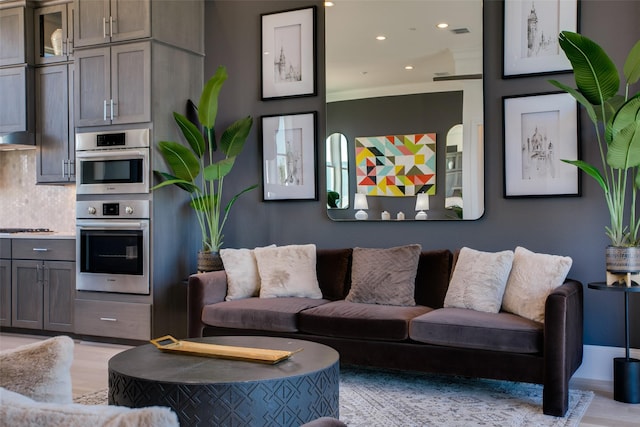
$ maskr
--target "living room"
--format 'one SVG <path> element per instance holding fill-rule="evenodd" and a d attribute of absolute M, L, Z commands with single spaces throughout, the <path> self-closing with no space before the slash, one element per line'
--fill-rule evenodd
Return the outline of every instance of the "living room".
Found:
<path fill-rule="evenodd" d="M 225 247 L 250 248 L 272 244 L 279 245 L 313 243 L 322 248 L 361 247 L 387 247 L 416 243 L 427 249 L 468 247 L 486 251 L 497 251 L 522 246 L 537 252 L 569 256 L 574 260 L 569 276 L 584 284 L 584 328 L 585 358 L 577 376 L 612 381 L 611 359 L 620 353 L 624 345 L 624 313 L 620 296 L 586 289 L 588 283 L 604 279 L 603 253 L 608 241 L 603 229 L 609 218 L 598 185 L 586 177 L 581 182 L 581 195 L 576 197 L 530 198 L 504 198 L 503 97 L 544 93 L 554 90 L 547 80 L 552 77 L 571 85 L 571 74 L 558 74 L 506 79 L 502 77 L 503 46 L 503 2 L 488 0 L 484 4 L 484 213 L 479 219 L 470 221 L 342 222 L 327 218 L 324 199 L 300 201 L 264 202 L 261 189 L 244 195 L 236 203 L 225 229 Z M 226 65 L 230 75 L 221 94 L 219 120 L 225 124 L 245 115 L 252 115 L 257 124 L 261 116 L 317 111 L 318 153 L 322 153 L 326 116 L 324 91 L 324 37 L 323 14 L 318 14 L 317 36 L 318 48 L 318 95 L 286 100 L 260 101 L 260 15 L 312 5 L 322 8 L 320 2 L 284 1 L 207 1 L 205 8 L 205 43 L 204 76 L 212 75 L 218 65 Z M 60 187 L 36 186 L 33 182 L 35 158 L 33 152 L 0 152 L 2 185 L 0 189 L 0 218 L 11 220 L 1 226 L 45 227 L 62 232 L 75 233 L 75 191 L 73 186 Z M 586 0 L 579 3 L 579 32 L 599 42 L 617 63 L 621 64 L 632 45 L 640 38 L 637 18 L 640 14 L 640 3 L 633 0 L 624 1 Z M 252 184 L 261 183 L 261 143 L 259 126 L 254 126 L 231 179 L 226 180 L 228 194 L 232 194 Z M 579 128 L 580 155 L 587 160 L 597 159 L 599 154 L 593 140 L 595 136 L 589 121 L 583 116 Z M 632 297 L 630 301 L 631 345 L 636 355 L 640 344 L 640 330 L 632 327 L 640 323 L 640 301 Z M 17 204 L 16 187 L 28 181 L 29 199 L 46 208 L 38 209 Z M 323 194 L 323 169 L 318 161 L 319 194 Z M 195 271 L 195 257 L 187 254 L 190 270 Z M 193 252 L 197 251 L 197 244 L 185 244 Z M 29 212 L 16 212 L 16 205 Z"/>

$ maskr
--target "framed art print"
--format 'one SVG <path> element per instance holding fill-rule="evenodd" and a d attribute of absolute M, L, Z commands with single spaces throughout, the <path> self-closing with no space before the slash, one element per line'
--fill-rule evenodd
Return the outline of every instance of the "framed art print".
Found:
<path fill-rule="evenodd" d="M 503 47 L 504 51 L 503 64 L 503 77 L 508 77 L 537 74 L 545 74 L 571 71 L 571 66 L 569 61 L 559 45 L 558 38 L 561 31 L 578 32 L 578 0 L 504 0 Z"/>
<path fill-rule="evenodd" d="M 261 50 L 262 67 L 261 76 L 262 100 L 304 96 L 312 96 L 317 94 L 315 50 L 316 46 L 315 28 L 316 22 L 316 6 L 307 8 L 261 15 Z"/>
<path fill-rule="evenodd" d="M 286 115 L 262 116 L 262 127 L 263 200 L 317 200 L 316 161 L 316 112 Z"/>
<path fill-rule="evenodd" d="M 578 131 L 578 106 L 576 100 L 568 93 L 549 93 L 529 96 L 507 97 L 503 98 L 504 124 L 504 197 L 521 197 L 580 196 L 579 173 L 578 168 L 561 160 L 575 160 L 579 158 Z"/>

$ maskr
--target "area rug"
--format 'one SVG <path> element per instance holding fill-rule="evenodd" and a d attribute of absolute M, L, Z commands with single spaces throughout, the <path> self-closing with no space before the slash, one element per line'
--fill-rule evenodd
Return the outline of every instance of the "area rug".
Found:
<path fill-rule="evenodd" d="M 565 417 L 546 416 L 542 412 L 542 387 L 538 385 L 502 381 L 389 371 L 350 367 L 340 369 L 340 419 L 348 425 L 356 427 L 419 427 L 440 426 L 453 427 L 469 427 L 474 426 L 493 427 L 577 427 L 593 398 L 593 392 L 574 389 L 570 391 L 569 408 Z M 76 403 L 91 404 L 105 404 L 107 400 L 107 389 L 75 398 Z"/>

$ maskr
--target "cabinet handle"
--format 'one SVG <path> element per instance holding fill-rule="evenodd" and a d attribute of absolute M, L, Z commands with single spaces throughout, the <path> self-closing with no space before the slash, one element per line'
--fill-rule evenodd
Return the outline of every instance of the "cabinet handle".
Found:
<path fill-rule="evenodd" d="M 67 160 L 62 160 L 62 178 L 66 178 L 67 174 L 66 176 L 67 171 L 66 170 Z"/>
<path fill-rule="evenodd" d="M 112 98 L 110 101 L 110 110 L 111 120 L 115 119 L 114 118 L 114 103 Z"/>
<path fill-rule="evenodd" d="M 103 17 L 103 38 L 106 38 L 107 37 L 106 32 L 106 19 L 107 18 Z"/>
<path fill-rule="evenodd" d="M 103 121 L 106 121 L 107 119 L 107 101 L 105 98 L 103 105 Z"/>
<path fill-rule="evenodd" d="M 113 19 L 111 15 L 109 19 L 110 23 L 110 37 L 113 37 Z"/>
<path fill-rule="evenodd" d="M 117 322 L 117 319 L 115 318 L 103 317 L 98 318 L 102 321 Z"/>
<path fill-rule="evenodd" d="M 73 43 L 73 39 L 67 39 L 66 46 L 67 48 L 66 55 L 71 56 L 73 53 L 74 46 Z"/>
<path fill-rule="evenodd" d="M 35 252 L 47 252 L 50 250 L 47 248 L 33 248 L 32 250 Z"/>
<path fill-rule="evenodd" d="M 74 176 L 75 176 L 75 161 L 73 160 L 68 160 L 69 170 L 69 176 L 70 178 Z"/>

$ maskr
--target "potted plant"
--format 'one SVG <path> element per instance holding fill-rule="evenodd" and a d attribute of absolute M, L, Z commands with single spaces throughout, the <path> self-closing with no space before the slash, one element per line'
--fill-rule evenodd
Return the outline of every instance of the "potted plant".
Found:
<path fill-rule="evenodd" d="M 219 270 L 223 268 L 219 253 L 223 240 L 223 229 L 232 206 L 239 196 L 257 187 L 257 185 L 251 185 L 232 197 L 223 207 L 222 198 L 224 179 L 232 170 L 237 156 L 241 153 L 252 126 L 253 119 L 249 116 L 233 122 L 222 134 L 218 142 L 216 138 L 215 123 L 218 110 L 218 99 L 221 88 L 228 76 L 226 68 L 221 66 L 205 85 L 202 91 L 197 108 L 197 119 L 199 123 L 195 123 L 182 114 L 173 112 L 174 118 L 189 146 L 173 141 L 159 141 L 158 148 L 171 173 L 153 170 L 163 180 L 151 189 L 155 190 L 172 184 L 190 193 L 190 206 L 194 209 L 201 232 L 202 240 L 202 248 L 198 255 L 198 271 L 206 271 Z M 219 148 L 221 154 L 215 156 Z"/>
<path fill-rule="evenodd" d="M 603 190 L 610 217 L 610 224 L 604 229 L 611 242 L 606 251 L 607 279 L 608 284 L 622 280 L 620 273 L 640 273 L 640 242 L 638 235 L 640 220 L 636 206 L 638 189 L 640 185 L 640 93 L 629 93 L 631 84 L 636 83 L 640 77 L 640 41 L 635 44 L 626 59 L 623 70 L 625 81 L 624 95 L 619 95 L 620 82 L 619 73 L 611 59 L 597 43 L 577 33 L 562 31 L 559 36 L 559 43 L 572 65 L 577 89 L 565 85 L 555 80 L 549 82 L 573 96 L 585 109 L 595 128 L 601 163 L 598 167 L 581 160 L 562 160 L 576 166 L 594 179 Z"/>

